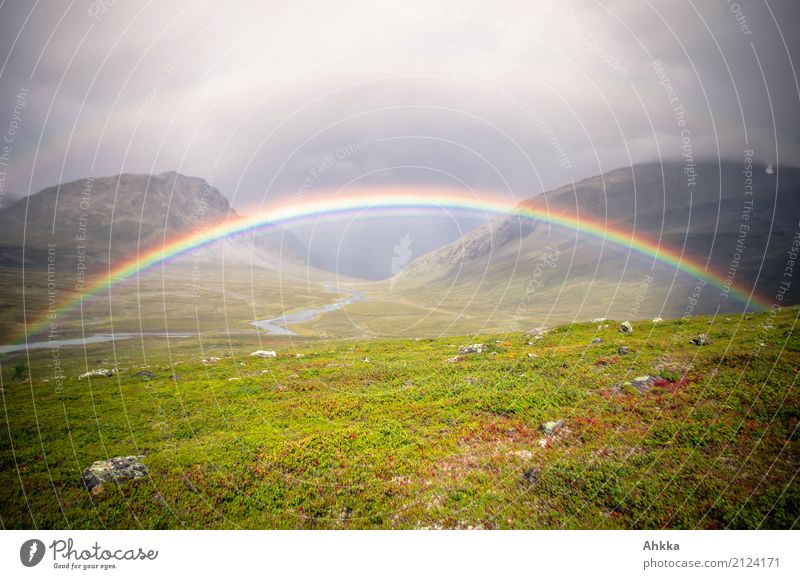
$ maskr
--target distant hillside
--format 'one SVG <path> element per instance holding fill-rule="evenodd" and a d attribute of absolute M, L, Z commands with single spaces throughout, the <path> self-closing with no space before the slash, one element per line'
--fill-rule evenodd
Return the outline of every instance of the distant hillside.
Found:
<path fill-rule="evenodd" d="M 24 194 L 15 192 L 3 192 L 0 196 L 0 212 L 6 209 L 24 197 Z"/>
<path fill-rule="evenodd" d="M 78 180 L 50 187 L 16 202 L 0 214 L 0 258 L 5 266 L 20 262 L 24 245 L 26 261 L 40 262 L 51 246 L 62 259 L 72 260 L 81 252 L 94 256 L 93 264 L 103 266 L 109 254 L 112 260 L 129 255 L 180 233 L 190 232 L 237 215 L 221 192 L 201 178 L 185 176 L 172 171 L 156 175 L 132 174 Z M 227 256 L 232 259 L 243 256 L 249 249 L 256 260 L 266 253 L 280 253 L 286 260 L 303 261 L 306 249 L 291 233 L 276 227 L 228 244 Z"/>
<path fill-rule="evenodd" d="M 691 258 L 712 264 L 719 272 L 733 271 L 733 280 L 739 287 L 756 288 L 762 295 L 775 296 L 784 274 L 793 238 L 800 230 L 800 168 L 786 167 L 768 174 L 766 165 L 752 165 L 752 196 L 746 195 L 742 162 L 698 163 L 696 185 L 688 186 L 682 163 L 652 163 L 619 169 L 527 199 L 522 205 L 535 210 L 548 210 L 577 218 L 596 219 L 657 241 Z M 497 315 L 507 314 L 523 302 L 527 315 L 533 312 L 565 318 L 585 312 L 635 317 L 663 312 L 678 316 L 687 309 L 688 299 L 696 280 L 620 246 L 580 232 L 521 217 L 507 215 L 473 231 L 461 239 L 412 261 L 395 281 L 395 290 L 423 296 L 430 304 L 446 294 L 450 304 L 467 301 L 472 310 L 485 302 L 498 306 Z M 697 309 L 707 312 L 737 306 L 715 289 L 705 290 Z M 800 279 L 786 292 L 784 304 L 800 302 Z M 557 263 L 543 265 L 543 255 L 558 253 Z"/>

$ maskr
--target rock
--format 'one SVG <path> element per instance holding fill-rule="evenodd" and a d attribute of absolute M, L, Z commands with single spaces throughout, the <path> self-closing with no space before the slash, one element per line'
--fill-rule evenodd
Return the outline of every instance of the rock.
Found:
<path fill-rule="evenodd" d="M 706 334 L 702 333 L 697 336 L 693 338 L 690 342 L 691 343 L 698 346 L 701 346 L 713 344 L 713 340 L 711 340 Z"/>
<path fill-rule="evenodd" d="M 175 381 L 179 380 L 182 377 L 179 375 L 171 375 L 169 378 L 170 380 Z"/>
<path fill-rule="evenodd" d="M 644 375 L 633 378 L 630 383 L 638 392 L 643 393 L 650 391 L 654 382 L 655 382 L 655 378 L 648 375 Z"/>
<path fill-rule="evenodd" d="M 111 377 L 116 374 L 116 370 L 114 369 L 109 370 L 104 368 L 99 368 L 101 369 L 92 370 L 78 376 L 79 380 L 86 378 L 93 377 Z"/>
<path fill-rule="evenodd" d="M 627 346 L 623 346 L 618 349 L 618 354 L 621 355 L 626 355 L 629 353 L 629 349 Z"/>
<path fill-rule="evenodd" d="M 606 321 L 608 319 L 604 317 L 600 317 L 598 318 L 594 318 L 588 321 L 591 323 L 601 323 Z"/>
<path fill-rule="evenodd" d="M 532 329 L 525 333 L 525 337 L 532 337 L 535 339 L 541 339 L 549 330 L 543 327 Z"/>
<path fill-rule="evenodd" d="M 362 359 L 362 363 L 371 363 L 371 362 L 370 358 L 366 357 Z"/>
<path fill-rule="evenodd" d="M 273 358 L 277 357 L 277 355 L 275 351 L 258 350 L 256 351 L 251 353 L 250 356 L 265 358 Z"/>
<path fill-rule="evenodd" d="M 210 365 L 215 364 L 220 361 L 220 358 L 216 357 L 211 357 L 207 359 L 203 359 L 202 362 L 205 365 Z"/>
<path fill-rule="evenodd" d="M 664 320 L 660 317 L 657 317 L 652 320 L 652 323 L 656 324 L 664 322 L 662 321 Z"/>
<path fill-rule="evenodd" d="M 485 348 L 483 344 L 474 344 L 472 345 L 464 346 L 459 349 L 458 354 L 479 354 L 483 353 Z"/>
<path fill-rule="evenodd" d="M 155 377 L 154 373 L 150 371 L 144 370 L 134 374 L 134 377 L 139 377 L 147 380 L 151 380 Z"/>
<path fill-rule="evenodd" d="M 464 356 L 457 355 L 453 357 L 446 360 L 447 363 L 456 363 L 461 362 L 464 360 Z"/>
<path fill-rule="evenodd" d="M 544 423 L 539 427 L 542 432 L 547 436 L 553 436 L 559 432 L 565 425 L 565 421 L 563 419 L 558 421 L 551 421 Z"/>
<path fill-rule="evenodd" d="M 604 341 L 600 338 L 595 338 L 590 342 L 593 344 L 598 344 L 603 342 Z"/>
<path fill-rule="evenodd" d="M 105 483 L 110 482 L 118 483 L 128 479 L 138 479 L 146 476 L 150 473 L 147 468 L 140 460 L 143 456 L 123 456 L 112 458 L 108 460 L 98 461 L 95 462 L 83 471 L 83 481 L 87 489 L 94 493 L 98 491 L 100 486 Z"/>
<path fill-rule="evenodd" d="M 632 324 L 628 321 L 624 321 L 620 326 L 620 332 L 622 333 L 629 334 L 633 333 L 633 328 Z"/>
<path fill-rule="evenodd" d="M 540 469 L 536 467 L 532 467 L 525 470 L 523 474 L 523 478 L 528 484 L 535 485 L 538 481 L 540 473 Z"/>

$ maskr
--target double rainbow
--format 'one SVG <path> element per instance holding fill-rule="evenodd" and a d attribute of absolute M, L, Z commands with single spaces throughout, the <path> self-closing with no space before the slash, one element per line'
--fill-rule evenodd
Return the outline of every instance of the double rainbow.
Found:
<path fill-rule="evenodd" d="M 315 216 L 333 218 L 349 212 L 379 209 L 390 211 L 412 210 L 422 208 L 438 208 L 450 210 L 468 210 L 474 213 L 517 215 L 574 230 L 617 244 L 665 264 L 718 288 L 752 309 L 768 309 L 768 303 L 747 288 L 727 283 L 725 277 L 704 263 L 637 233 L 626 231 L 596 218 L 571 216 L 540 208 L 520 206 L 509 200 L 486 199 L 486 195 L 467 197 L 463 191 L 441 187 L 431 188 L 382 188 L 378 191 L 349 193 L 339 196 L 317 197 L 286 204 L 247 216 L 223 221 L 189 233 L 181 234 L 143 251 L 114 266 L 88 283 L 84 292 L 69 299 L 56 309 L 56 317 L 67 315 L 84 301 L 152 267 L 193 250 L 229 237 L 271 226 L 284 224 Z M 45 315 L 26 326 L 20 340 L 48 328 L 49 318 Z"/>

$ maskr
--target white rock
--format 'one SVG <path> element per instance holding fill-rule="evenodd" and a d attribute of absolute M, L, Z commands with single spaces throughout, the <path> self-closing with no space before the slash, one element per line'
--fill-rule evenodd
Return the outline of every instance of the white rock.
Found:
<path fill-rule="evenodd" d="M 275 351 L 258 350 L 256 351 L 251 353 L 250 356 L 252 356 L 264 358 L 273 358 L 277 357 L 277 355 Z"/>
<path fill-rule="evenodd" d="M 110 370 L 101 368 L 101 369 L 92 370 L 78 376 L 79 380 L 90 377 L 109 377 L 113 376 L 116 372 L 114 369 Z"/>

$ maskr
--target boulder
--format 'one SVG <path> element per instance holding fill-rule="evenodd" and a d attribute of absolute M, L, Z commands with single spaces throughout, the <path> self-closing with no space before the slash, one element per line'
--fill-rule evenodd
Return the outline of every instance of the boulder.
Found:
<path fill-rule="evenodd" d="M 701 346 L 713 344 L 713 340 L 711 340 L 706 334 L 702 333 L 690 340 L 693 345 Z"/>
<path fill-rule="evenodd" d="M 553 436 L 559 432 L 565 426 L 565 422 L 563 419 L 558 421 L 551 421 L 543 423 L 540 427 L 541 432 L 547 436 Z"/>
<path fill-rule="evenodd" d="M 250 356 L 265 358 L 273 358 L 277 357 L 277 353 L 274 351 L 258 350 L 251 353 Z"/>
<path fill-rule="evenodd" d="M 620 326 L 620 331 L 621 333 L 630 334 L 634 332 L 632 324 L 628 321 L 624 321 Z"/>
<path fill-rule="evenodd" d="M 139 377 L 148 380 L 152 380 L 155 376 L 153 372 L 146 370 L 138 372 L 133 376 L 135 377 Z"/>
<path fill-rule="evenodd" d="M 118 483 L 128 479 L 137 479 L 147 476 L 149 472 L 145 465 L 140 460 L 143 456 L 122 456 L 95 462 L 83 471 L 83 482 L 87 489 L 95 493 L 102 484 L 109 482 Z"/>
<path fill-rule="evenodd" d="M 536 467 L 532 467 L 527 469 L 523 473 L 523 479 L 531 485 L 534 485 L 539 481 L 540 469 Z"/>
<path fill-rule="evenodd" d="M 541 327 L 539 328 L 532 329 L 525 333 L 525 337 L 532 337 L 535 339 L 541 339 L 548 331 L 548 329 Z"/>
<path fill-rule="evenodd" d="M 650 391 L 652 388 L 652 386 L 656 379 L 653 377 L 648 375 L 644 375 L 633 378 L 630 383 L 638 392 L 643 393 Z"/>
<path fill-rule="evenodd" d="M 474 344 L 472 345 L 464 346 L 459 349 L 458 354 L 480 354 L 484 352 L 485 348 L 483 344 Z"/>
<path fill-rule="evenodd" d="M 109 370 L 104 368 L 99 368 L 101 369 L 92 370 L 82 374 L 78 376 L 78 379 L 81 380 L 85 378 L 96 377 L 111 377 L 116 374 L 116 370 L 114 369 Z"/>

